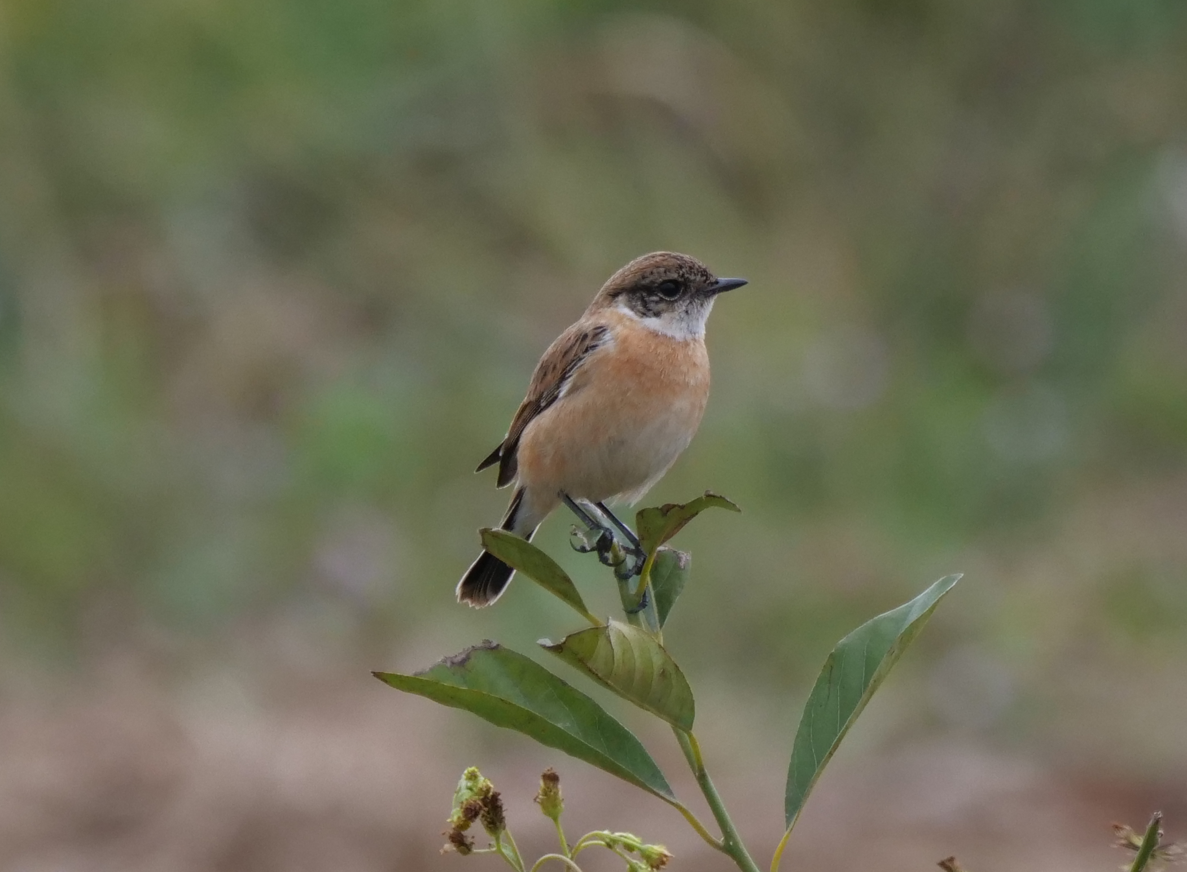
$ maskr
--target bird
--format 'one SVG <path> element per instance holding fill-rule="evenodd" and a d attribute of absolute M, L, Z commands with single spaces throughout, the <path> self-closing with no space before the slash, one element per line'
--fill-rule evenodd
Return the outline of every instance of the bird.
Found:
<path fill-rule="evenodd" d="M 497 486 L 515 486 L 500 527 L 529 541 L 543 520 L 563 502 L 592 530 L 602 531 L 597 545 L 603 559 L 612 534 L 593 517 L 592 506 L 619 527 L 637 548 L 639 540 L 606 508 L 606 501 L 633 503 L 643 496 L 668 470 L 692 440 L 706 408 L 710 383 L 709 361 L 704 339 L 706 322 L 718 294 L 746 285 L 747 279 L 716 277 L 702 262 L 688 255 L 663 251 L 638 256 L 606 280 L 582 316 L 549 345 L 534 369 L 526 394 L 501 442 L 478 466 L 476 472 L 498 465 Z M 515 570 L 484 550 L 466 571 L 456 587 L 457 600 L 477 608 L 493 604 L 505 590 Z"/>

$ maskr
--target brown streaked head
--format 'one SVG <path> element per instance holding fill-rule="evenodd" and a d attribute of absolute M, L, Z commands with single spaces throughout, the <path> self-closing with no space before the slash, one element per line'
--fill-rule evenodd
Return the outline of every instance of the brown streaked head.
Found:
<path fill-rule="evenodd" d="M 703 332 L 704 322 L 717 294 L 747 284 L 745 279 L 719 279 L 700 261 L 688 255 L 670 252 L 654 252 L 635 259 L 617 271 L 604 285 L 591 305 L 589 312 L 612 307 L 622 308 L 639 318 L 660 325 L 663 332 L 696 334 Z"/>

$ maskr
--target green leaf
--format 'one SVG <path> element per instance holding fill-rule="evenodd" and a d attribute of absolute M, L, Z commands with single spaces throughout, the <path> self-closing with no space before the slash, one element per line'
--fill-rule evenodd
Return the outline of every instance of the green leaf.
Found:
<path fill-rule="evenodd" d="M 707 491 L 704 495 L 686 504 L 666 504 L 660 507 L 643 508 L 636 514 L 636 528 L 642 549 L 649 556 L 655 553 L 658 548 L 673 537 L 690 521 L 707 508 L 714 507 L 722 508 L 737 512 L 741 511 L 739 507 L 731 501 L 721 496 Z"/>
<path fill-rule="evenodd" d="M 845 735 L 904 651 L 916 637 L 942 598 L 962 576 L 952 575 L 938 581 L 913 600 L 866 623 L 840 641 L 830 654 L 809 696 L 794 742 L 785 793 L 785 817 L 789 834 L 808 796 Z"/>
<path fill-rule="evenodd" d="M 683 589 L 687 580 L 691 559 L 691 554 L 668 548 L 661 548 L 657 551 L 650 575 L 650 580 L 660 627 L 665 625 L 672 608 Z"/>
<path fill-rule="evenodd" d="M 1163 834 L 1161 828 L 1162 812 L 1155 812 L 1142 839 L 1133 863 L 1130 868 L 1129 872 L 1144 872 L 1157 850 Z"/>
<path fill-rule="evenodd" d="M 674 801 L 672 791 L 658 767 L 636 737 L 591 699 L 525 656 L 489 641 L 442 660 L 426 670 L 412 675 L 376 672 L 374 676 L 397 689 L 425 697 L 441 704 L 470 711 L 493 724 L 521 732 L 544 744 L 591 764 L 670 802 Z"/>
<path fill-rule="evenodd" d="M 624 698 L 687 732 L 692 728 L 695 712 L 692 690 L 680 669 L 668 653 L 652 635 L 639 628 L 611 620 L 608 625 L 579 631 L 554 644 L 544 639 L 540 644 L 544 648 Z"/>
<path fill-rule="evenodd" d="M 523 538 L 504 530 L 484 528 L 480 531 L 483 547 L 491 554 L 525 575 L 572 607 L 595 625 L 601 625 L 600 621 L 590 614 L 570 577 L 565 572 L 552 558 Z"/>

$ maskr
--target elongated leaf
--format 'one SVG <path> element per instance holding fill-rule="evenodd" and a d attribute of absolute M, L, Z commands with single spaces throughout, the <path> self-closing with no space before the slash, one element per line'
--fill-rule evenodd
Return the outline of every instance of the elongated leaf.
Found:
<path fill-rule="evenodd" d="M 866 623 L 840 641 L 830 654 L 809 696 L 794 742 L 785 793 L 785 815 L 788 833 L 794 824 L 810 792 L 847 732 L 904 651 L 916 637 L 942 597 L 957 583 L 961 575 L 952 575 L 938 581 L 913 600 Z"/>
<path fill-rule="evenodd" d="M 684 588 L 688 575 L 691 559 L 691 554 L 669 548 L 659 548 L 650 575 L 650 579 L 660 627 L 665 625 L 672 608 Z"/>
<path fill-rule="evenodd" d="M 552 558 L 526 540 L 507 531 L 487 528 L 480 531 L 483 547 L 491 554 L 531 579 L 569 605 L 593 623 L 600 624 L 588 611 L 572 580 Z"/>
<path fill-rule="evenodd" d="M 676 663 L 653 636 L 639 628 L 611 620 L 607 626 L 579 631 L 554 644 L 544 639 L 540 644 L 546 649 L 629 701 L 686 731 L 692 728 L 695 712 L 691 688 Z"/>
<path fill-rule="evenodd" d="M 512 729 L 602 769 L 670 802 L 674 796 L 660 769 L 635 736 L 591 699 L 525 656 L 492 642 L 483 642 L 414 675 L 376 672 L 374 676 L 397 689 L 425 697 L 444 705 L 467 710 L 496 725 Z"/>
<path fill-rule="evenodd" d="M 641 546 L 646 554 L 651 555 L 662 545 L 674 536 L 690 521 L 707 508 L 714 507 L 722 508 L 737 512 L 741 511 L 738 506 L 726 498 L 708 491 L 703 495 L 686 504 L 666 504 L 660 507 L 651 507 L 640 510 L 636 516 L 636 527 Z"/>

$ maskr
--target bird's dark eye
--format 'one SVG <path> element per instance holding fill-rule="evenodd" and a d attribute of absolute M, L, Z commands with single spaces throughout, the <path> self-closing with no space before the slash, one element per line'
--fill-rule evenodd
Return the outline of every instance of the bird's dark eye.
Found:
<path fill-rule="evenodd" d="M 672 300 L 677 298 L 681 292 L 680 284 L 674 280 L 665 280 L 658 285 L 656 289 L 659 294 L 666 299 Z"/>

